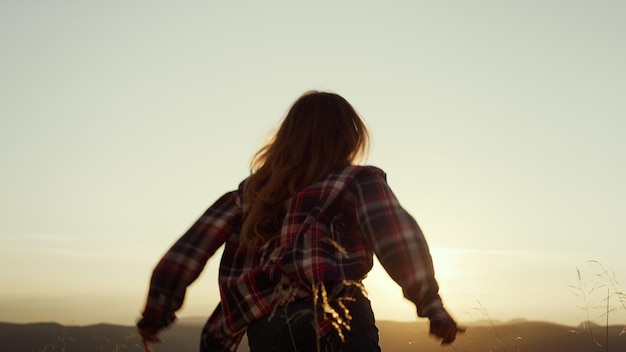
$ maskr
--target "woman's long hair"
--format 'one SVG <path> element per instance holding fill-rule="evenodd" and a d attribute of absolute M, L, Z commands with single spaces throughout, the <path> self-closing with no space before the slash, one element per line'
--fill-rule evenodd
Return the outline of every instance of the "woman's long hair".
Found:
<path fill-rule="evenodd" d="M 367 154 L 369 146 L 369 136 L 366 126 L 352 106 L 342 97 L 333 93 L 310 91 L 302 95 L 290 108 L 279 128 L 267 144 L 254 154 L 251 163 L 251 174 L 244 184 L 244 209 L 247 213 L 242 227 L 240 243 L 245 246 L 262 244 L 279 233 L 284 211 L 284 202 L 305 187 L 322 179 L 331 172 L 337 169 L 354 163 Z"/>

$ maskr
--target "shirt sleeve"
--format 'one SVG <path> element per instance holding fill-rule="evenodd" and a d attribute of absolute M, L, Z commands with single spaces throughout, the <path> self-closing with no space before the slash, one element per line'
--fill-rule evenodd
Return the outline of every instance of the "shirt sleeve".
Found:
<path fill-rule="evenodd" d="M 384 172 L 374 168 L 356 177 L 354 184 L 356 191 L 356 210 L 357 220 L 365 240 L 374 252 L 387 273 L 402 287 L 404 296 L 415 304 L 419 317 L 428 317 L 444 308 L 438 293 L 439 288 L 434 276 L 434 272 L 432 260 L 428 246 L 422 232 L 414 218 L 403 209 L 387 183 Z"/>
<path fill-rule="evenodd" d="M 182 305 L 187 288 L 199 276 L 208 260 L 227 239 L 238 225 L 241 218 L 241 209 L 239 205 L 237 193 L 233 191 L 226 194 L 216 201 L 166 253 L 153 271 L 146 306 L 142 314 L 143 318 L 138 325 L 157 327 L 165 327 L 175 320 L 175 313 Z"/>

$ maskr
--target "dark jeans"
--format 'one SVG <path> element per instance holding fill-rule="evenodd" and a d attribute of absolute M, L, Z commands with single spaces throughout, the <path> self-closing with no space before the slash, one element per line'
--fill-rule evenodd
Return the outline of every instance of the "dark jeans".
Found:
<path fill-rule="evenodd" d="M 273 317 L 265 317 L 251 324 L 247 330 L 250 352 L 317 352 L 317 337 L 313 327 L 312 300 L 298 300 L 284 307 L 279 308 Z M 357 295 L 356 301 L 350 302 L 347 306 L 352 317 L 350 331 L 343 330 L 345 342 L 342 342 L 338 334 L 334 331 L 320 338 L 320 352 L 380 352 L 378 332 L 369 300 L 361 295 Z"/>

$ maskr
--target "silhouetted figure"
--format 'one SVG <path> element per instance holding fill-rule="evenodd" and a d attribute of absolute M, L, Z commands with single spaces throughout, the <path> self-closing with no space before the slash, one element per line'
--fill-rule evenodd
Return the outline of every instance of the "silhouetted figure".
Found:
<path fill-rule="evenodd" d="M 378 333 L 370 303 L 361 282 L 372 268 L 374 253 L 392 278 L 402 287 L 405 297 L 415 304 L 417 316 L 430 318 L 430 332 L 446 343 L 451 343 L 460 329 L 444 308 L 440 298 L 428 246 L 415 220 L 403 209 L 387 184 L 385 173 L 376 167 L 353 165 L 367 152 L 369 139 L 366 127 L 351 105 L 343 97 L 331 93 L 311 91 L 304 94 L 293 104 L 271 141 L 256 153 L 251 164 L 251 175 L 240 183 L 238 189 L 227 193 L 214 203 L 163 257 L 154 270 L 145 309 L 138 325 L 146 350 L 150 350 L 150 342 L 158 341 L 157 333 L 175 320 L 175 312 L 181 307 L 187 287 L 198 277 L 207 261 L 221 245 L 225 246 L 219 269 L 219 289 L 221 300 L 203 329 L 200 351 L 235 351 L 246 331 L 252 352 L 277 351 L 380 351 Z"/>

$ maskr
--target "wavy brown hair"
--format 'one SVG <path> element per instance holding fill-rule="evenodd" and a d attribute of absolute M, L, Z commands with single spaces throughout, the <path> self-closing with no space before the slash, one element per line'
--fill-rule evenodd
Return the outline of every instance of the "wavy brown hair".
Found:
<path fill-rule="evenodd" d="M 285 201 L 305 187 L 322 179 L 331 172 L 337 169 L 354 163 L 367 155 L 370 138 L 365 124 L 351 105 L 342 97 L 334 93 L 309 91 L 296 100 L 287 113 L 280 126 L 267 144 L 254 154 L 251 163 L 251 174 L 244 184 L 244 208 L 247 213 L 242 227 L 240 243 L 245 246 L 262 244 L 279 233 L 285 210 L 284 205 Z"/>

